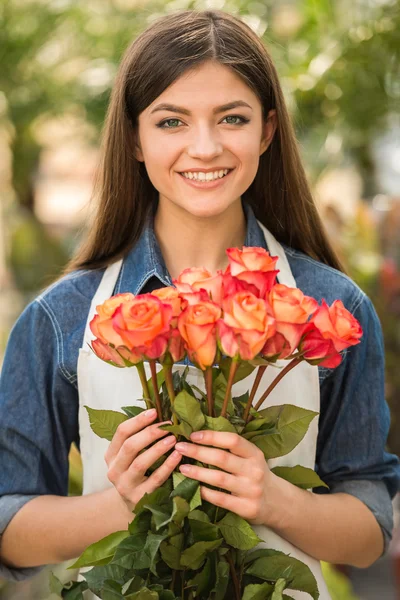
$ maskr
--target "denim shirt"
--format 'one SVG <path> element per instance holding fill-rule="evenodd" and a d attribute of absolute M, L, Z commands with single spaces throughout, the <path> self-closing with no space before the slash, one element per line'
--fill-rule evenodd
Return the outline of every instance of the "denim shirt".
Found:
<path fill-rule="evenodd" d="M 79 449 L 77 367 L 78 351 L 81 346 L 91 301 L 104 273 L 103 269 L 79 270 L 66 276 L 48 288 L 26 307 L 12 329 L 6 351 L 0 385 L 0 534 L 23 504 L 40 495 L 47 494 L 64 496 L 68 494 L 68 456 L 71 443 L 75 442 Z M 357 285 L 344 274 L 311 258 L 299 251 L 284 245 L 284 249 L 298 288 L 318 301 L 325 299 L 328 304 L 339 298 L 361 323 L 364 333 L 361 343 L 348 349 L 340 366 L 335 369 L 318 367 L 321 399 L 315 470 L 331 489 L 315 488 L 316 493 L 344 492 L 357 497 L 371 510 L 382 529 L 386 552 L 391 538 L 393 525 L 392 499 L 398 490 L 400 475 L 399 459 L 384 450 L 390 422 L 389 409 L 384 397 L 384 353 L 381 326 L 371 301 Z M 124 259 L 114 292 L 144 293 L 172 283 L 149 219 L 140 239 Z M 250 207 L 244 204 L 247 223 L 246 246 L 258 246 L 268 249 L 262 232 Z M 43 567 L 12 569 L 0 564 L 0 576 L 13 580 L 22 580 L 34 574 Z"/>

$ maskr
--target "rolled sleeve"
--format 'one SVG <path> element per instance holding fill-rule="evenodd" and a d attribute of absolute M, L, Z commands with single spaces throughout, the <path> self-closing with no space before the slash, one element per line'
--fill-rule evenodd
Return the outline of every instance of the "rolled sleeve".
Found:
<path fill-rule="evenodd" d="M 12 329 L 6 350 L 0 384 L 0 534 L 4 531 L 17 512 L 30 500 L 41 495 L 68 495 L 69 450 L 72 442 L 78 440 L 78 393 L 59 361 L 63 353 L 62 338 L 52 313 L 35 300 L 24 311 Z M 15 581 L 23 580 L 37 573 L 43 567 L 21 568 L 12 569 L 0 564 L 0 576 Z"/>
<path fill-rule="evenodd" d="M 316 469 L 321 479 L 329 485 L 331 493 L 340 492 L 349 493 L 364 502 L 373 513 L 382 529 L 385 540 L 385 553 L 392 537 L 393 525 L 393 510 L 391 500 L 399 489 L 400 475 L 399 458 L 387 451 L 386 444 L 390 423 L 390 413 L 384 392 L 384 349 L 381 325 L 371 301 L 364 294 L 359 300 L 352 312 L 359 321 L 363 329 L 363 336 L 359 344 L 348 349 L 340 366 L 328 372 L 321 384 L 321 405 L 317 448 Z M 315 493 L 326 493 L 324 488 L 316 488 Z"/>

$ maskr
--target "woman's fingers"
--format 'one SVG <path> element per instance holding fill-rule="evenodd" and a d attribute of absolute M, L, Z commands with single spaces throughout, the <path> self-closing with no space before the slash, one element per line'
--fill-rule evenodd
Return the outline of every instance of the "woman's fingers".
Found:
<path fill-rule="evenodd" d="M 158 423 L 149 426 L 126 439 L 123 443 L 119 451 L 109 465 L 109 477 L 114 477 L 122 474 L 127 471 L 140 452 L 158 439 L 167 435 L 168 431 L 161 430 L 159 426 L 166 423 L 170 423 L 170 421 L 163 423 Z"/>
<path fill-rule="evenodd" d="M 173 447 L 176 442 L 175 436 L 169 434 L 169 436 L 161 440 L 145 451 L 138 455 L 128 468 L 126 474 L 133 482 L 137 481 L 138 477 L 143 478 L 146 472 L 158 459 L 169 451 Z"/>
<path fill-rule="evenodd" d="M 155 409 L 149 409 L 151 410 L 144 411 L 135 417 L 127 419 L 119 425 L 105 454 L 105 459 L 108 466 L 118 453 L 122 445 L 127 439 L 147 426 L 155 420 L 157 413 Z"/>
<path fill-rule="evenodd" d="M 190 437 L 193 442 L 204 445 L 227 449 L 234 455 L 244 458 L 250 458 L 259 455 L 261 452 L 255 445 L 236 433 L 230 432 L 221 432 L 209 430 L 205 430 L 192 433 Z"/>
<path fill-rule="evenodd" d="M 182 442 L 179 442 L 175 447 L 179 452 L 200 462 L 218 467 L 229 473 L 238 474 L 246 472 L 246 461 L 243 459 L 224 450 Z"/>
<path fill-rule="evenodd" d="M 214 469 L 204 468 L 193 465 L 184 464 L 179 467 L 179 470 L 186 476 L 204 483 L 226 490 L 235 494 L 240 494 L 243 490 L 243 481 L 238 477 L 227 472 Z"/>
<path fill-rule="evenodd" d="M 145 482 L 142 487 L 144 489 L 144 493 L 150 493 L 162 485 L 168 478 L 174 470 L 178 464 L 182 457 L 182 456 L 179 452 L 175 450 L 164 462 L 161 466 L 150 475 Z"/>

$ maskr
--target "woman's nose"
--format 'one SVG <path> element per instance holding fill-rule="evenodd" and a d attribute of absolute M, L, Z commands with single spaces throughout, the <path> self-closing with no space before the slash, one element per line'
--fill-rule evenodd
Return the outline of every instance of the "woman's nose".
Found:
<path fill-rule="evenodd" d="M 223 147 L 218 137 L 218 133 L 208 128 L 196 132 L 193 139 L 187 148 L 187 152 L 190 157 L 202 159 L 204 161 L 220 155 L 223 151 Z"/>

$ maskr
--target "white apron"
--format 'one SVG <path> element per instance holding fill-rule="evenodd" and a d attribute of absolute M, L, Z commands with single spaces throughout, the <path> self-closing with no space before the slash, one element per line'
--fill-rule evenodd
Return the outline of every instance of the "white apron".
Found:
<path fill-rule="evenodd" d="M 79 352 L 78 365 L 79 417 L 80 448 L 83 467 L 83 495 L 104 490 L 112 486 L 107 477 L 107 466 L 103 457 L 110 442 L 96 436 L 90 428 L 88 415 L 84 405 L 97 409 L 105 409 L 121 411 L 121 407 L 137 404 L 144 406 L 143 401 L 137 403 L 136 399 L 142 397 L 142 389 L 136 368 L 116 368 L 102 361 L 93 353 L 87 345 L 94 337 L 90 329 L 89 324 L 95 313 L 96 307 L 112 296 L 122 263 L 122 259 L 106 269 L 101 282 L 92 301 L 85 332 L 83 346 Z M 285 376 L 264 402 L 263 407 L 289 403 L 320 413 L 320 398 L 318 368 L 303 362 Z M 302 551 L 266 527 L 259 525 L 254 527 L 257 533 L 266 542 L 258 546 L 283 551 L 307 564 L 316 578 L 320 594 L 320 600 L 331 600 L 321 570 L 320 562 Z M 285 456 L 268 461 L 269 467 L 300 465 L 314 469 L 315 465 L 318 422 L 318 416 L 313 419 L 305 436 L 298 446 Z M 284 251 L 274 236 L 259 222 L 264 234 L 270 254 L 279 257 L 276 268 L 280 269 L 278 281 L 290 287 L 297 287 Z M 256 374 L 256 369 L 251 375 L 233 386 L 233 395 L 238 396 L 250 390 Z M 204 390 L 204 381 L 201 372 L 190 365 L 187 381 Z M 265 372 L 258 391 L 258 398 L 277 374 L 278 370 L 272 367 Z M 303 592 L 288 590 L 289 594 L 296 600 L 309 600 L 310 596 Z M 85 600 L 97 598 L 88 590 L 85 594 Z M 175 365 L 174 369 L 184 370 L 185 365 Z M 147 377 L 150 377 L 149 365 L 145 363 Z M 282 365 L 287 365 L 286 361 L 277 361 Z M 84 579 L 79 573 L 79 580 Z"/>

